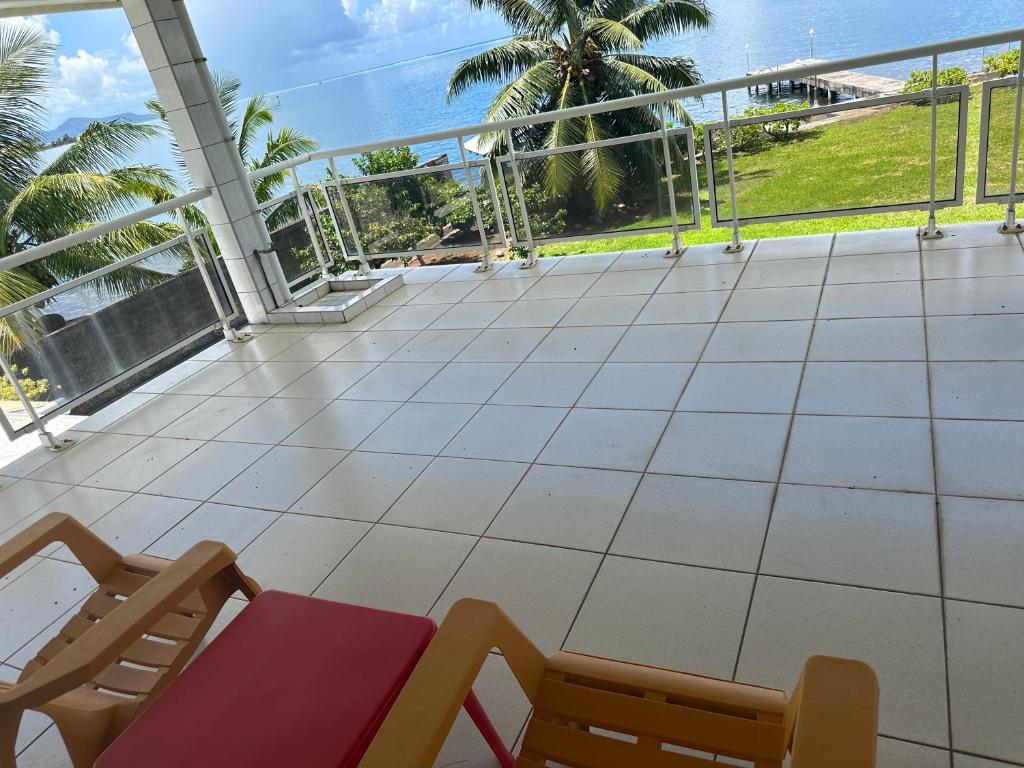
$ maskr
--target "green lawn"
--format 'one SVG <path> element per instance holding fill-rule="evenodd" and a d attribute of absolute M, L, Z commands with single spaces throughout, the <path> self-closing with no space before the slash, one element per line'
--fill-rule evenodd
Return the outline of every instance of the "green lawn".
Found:
<path fill-rule="evenodd" d="M 737 182 L 737 204 L 742 216 L 754 216 L 928 200 L 930 106 L 903 105 L 883 112 L 802 130 L 795 139 L 774 143 L 763 151 L 736 153 L 734 160 Z M 744 240 L 840 231 L 924 225 L 927 216 L 924 210 L 852 216 L 842 216 L 748 225 L 741 229 Z M 938 224 L 1003 219 L 1005 206 L 975 204 L 981 97 L 980 87 L 973 87 L 969 104 L 963 205 L 938 211 Z M 942 103 L 939 108 L 937 197 L 952 197 L 955 155 L 957 103 Z M 1013 101 L 1011 89 L 1000 89 L 996 100 L 990 178 L 1003 183 L 1008 173 Z M 663 247 L 672 242 L 670 233 L 626 236 L 542 246 L 542 255 Z M 682 233 L 683 243 L 725 242 L 732 236 L 729 227 L 711 228 L 705 165 L 698 166 L 703 227 Z M 716 165 L 720 218 L 729 217 L 728 187 L 723 157 Z M 668 224 L 667 217 L 635 223 L 635 228 Z M 684 184 L 678 175 L 676 185 Z"/>

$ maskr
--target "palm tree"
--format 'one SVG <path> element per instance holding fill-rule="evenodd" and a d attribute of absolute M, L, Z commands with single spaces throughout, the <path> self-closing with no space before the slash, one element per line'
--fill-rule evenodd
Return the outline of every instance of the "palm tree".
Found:
<path fill-rule="evenodd" d="M 0 25 L 0 257 L 7 256 L 174 196 L 176 186 L 172 175 L 157 166 L 129 163 L 141 144 L 157 135 L 156 127 L 120 121 L 95 122 L 55 157 L 44 151 L 41 138 L 44 112 L 41 100 L 50 87 L 54 45 L 48 36 L 26 25 Z M 21 267 L 0 272 L 0 303 L 9 304 L 29 297 L 45 288 L 72 279 L 164 241 L 176 234 L 173 226 L 145 221 Z M 36 321 L 43 310 L 37 307 L 0 320 L 0 350 L 7 354 L 40 335 Z M 134 290 L 159 281 L 163 276 L 137 265 L 98 278 L 99 285 L 113 292 Z"/>
<path fill-rule="evenodd" d="M 469 0 L 473 8 L 495 10 L 516 34 L 510 40 L 460 62 L 448 81 L 447 98 L 451 100 L 479 82 L 504 83 L 485 114 L 486 121 L 497 121 L 643 94 L 651 94 L 702 82 L 693 60 L 683 56 L 657 56 L 644 53 L 644 47 L 657 38 L 710 26 L 712 13 L 701 0 Z M 548 156 L 545 177 L 549 193 L 560 196 L 585 186 L 599 211 L 618 198 L 624 181 L 638 172 L 649 173 L 658 155 L 652 148 L 630 144 Z M 551 148 L 652 131 L 661 127 L 656 106 L 592 115 L 521 129 L 512 134 L 518 149 Z M 689 122 L 681 105 L 669 104 L 670 115 L 679 122 Z M 506 152 L 504 136 L 496 136 L 492 154 Z"/>

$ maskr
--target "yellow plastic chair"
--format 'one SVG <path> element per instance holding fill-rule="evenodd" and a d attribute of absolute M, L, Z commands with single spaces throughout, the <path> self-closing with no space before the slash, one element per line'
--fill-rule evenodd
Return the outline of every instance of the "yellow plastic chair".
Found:
<path fill-rule="evenodd" d="M 63 541 L 96 581 L 97 588 L 52 640 L 45 644 L 14 683 L 0 682 L 0 768 L 15 767 L 15 743 L 23 711 L 32 709 L 52 717 L 60 731 L 75 768 L 91 766 L 105 747 L 175 678 L 190 659 L 226 601 L 238 590 L 251 599 L 261 588 L 237 569 L 233 551 L 222 543 L 200 541 L 175 561 L 143 555 L 122 556 L 72 517 L 53 512 L 0 546 L 0 577 L 52 543 Z"/>
<path fill-rule="evenodd" d="M 495 604 L 466 598 L 454 604 L 360 763 L 360 768 L 431 768 L 480 668 L 493 648 L 500 650 L 533 707 L 515 766 L 519 768 L 545 768 L 553 763 L 580 768 L 716 768 L 711 756 L 728 756 L 759 768 L 779 768 L 789 753 L 792 768 L 872 768 L 875 764 L 879 688 L 872 668 L 860 661 L 814 655 L 807 661 L 791 698 L 777 690 L 562 651 L 546 658 Z"/>

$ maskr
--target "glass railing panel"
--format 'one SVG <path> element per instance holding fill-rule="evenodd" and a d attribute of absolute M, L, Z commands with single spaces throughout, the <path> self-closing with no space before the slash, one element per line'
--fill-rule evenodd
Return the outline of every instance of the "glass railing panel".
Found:
<path fill-rule="evenodd" d="M 150 256 L 0 319 L 5 355 L 15 367 L 40 415 L 101 391 L 103 387 L 124 374 L 176 348 L 190 338 L 218 324 L 218 316 L 188 246 L 178 246 Z M 0 387 L 0 406 L 9 421 L 17 430 L 29 422 L 8 381 Z M 222 273 L 208 263 L 212 280 L 227 315 L 234 314 Z"/>
<path fill-rule="evenodd" d="M 981 171 L 983 198 L 1004 200 L 1009 193 L 1010 172 L 1012 156 L 1016 94 L 1015 78 L 985 85 L 983 113 L 988 118 L 982 122 L 980 140 L 984 148 L 984 165 Z M 1024 147 L 1018 153 L 1016 190 L 1019 196 L 1024 194 Z M 1024 114 L 1020 133 L 1024 136 Z"/>
<path fill-rule="evenodd" d="M 865 106 L 835 104 L 810 110 L 781 113 L 732 125 L 732 135 L 737 204 L 740 223 L 807 216 L 863 214 L 903 207 L 924 207 L 929 201 L 930 177 L 931 103 L 927 93 L 867 100 Z M 936 199 L 939 206 L 954 204 L 961 198 L 967 88 L 942 89 L 937 112 Z M 732 215 L 724 131 L 720 123 L 707 127 L 704 134 L 705 153 L 710 159 L 709 177 L 713 179 L 715 210 L 718 222 L 730 222 Z M 870 121 L 875 138 L 868 142 L 860 140 L 865 119 Z"/>
<path fill-rule="evenodd" d="M 261 210 L 269 232 L 271 241 L 286 279 L 290 284 L 318 271 L 319 265 L 307 225 L 299 210 L 296 198 L 293 194 L 281 201 L 261 206 Z"/>

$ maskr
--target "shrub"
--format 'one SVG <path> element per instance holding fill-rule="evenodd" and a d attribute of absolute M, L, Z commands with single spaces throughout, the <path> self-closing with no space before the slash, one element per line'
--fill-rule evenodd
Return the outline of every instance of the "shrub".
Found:
<path fill-rule="evenodd" d="M 49 388 L 49 381 L 45 379 L 33 379 L 28 377 L 29 371 L 27 367 L 19 369 L 16 365 L 12 365 L 13 372 L 18 378 L 19 383 L 31 401 L 40 401 L 46 398 Z M 18 401 L 18 395 L 13 385 L 6 376 L 0 376 L 0 401 Z"/>
<path fill-rule="evenodd" d="M 1021 53 L 1019 48 L 1006 50 L 983 59 L 983 71 L 987 73 L 992 73 L 1000 76 L 1015 75 L 1019 70 Z"/>
<path fill-rule="evenodd" d="M 911 93 L 928 90 L 932 87 L 932 75 L 930 70 L 912 70 L 907 78 L 901 93 Z M 969 84 L 969 77 L 966 71 L 960 67 L 952 67 L 937 71 L 937 85 L 940 87 Z"/>

